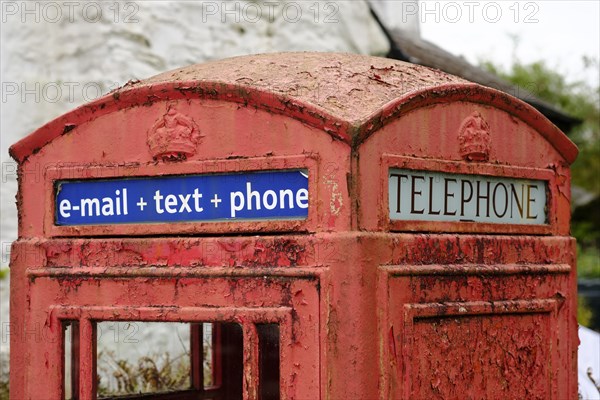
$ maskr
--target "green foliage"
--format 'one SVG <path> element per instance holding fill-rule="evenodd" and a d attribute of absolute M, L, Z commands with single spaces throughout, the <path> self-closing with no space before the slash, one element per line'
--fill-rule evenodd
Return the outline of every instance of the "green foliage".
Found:
<path fill-rule="evenodd" d="M 577 320 L 579 324 L 584 326 L 589 327 L 593 318 L 593 312 L 588 303 L 586 299 L 580 296 L 578 298 L 577 316 Z"/>
<path fill-rule="evenodd" d="M 9 399 L 9 387 L 8 376 L 1 376 L 0 379 L 0 399 Z"/>
<path fill-rule="evenodd" d="M 10 391 L 8 387 L 8 376 L 6 380 L 3 378 L 0 379 L 0 399 L 8 399 L 8 398 Z"/>
<path fill-rule="evenodd" d="M 558 107 L 568 114 L 581 120 L 582 123 L 566 134 L 579 146 L 579 156 L 571 167 L 572 177 L 572 184 L 580 187 L 600 197 L 600 86 L 592 87 L 585 81 L 568 82 L 564 76 L 551 68 L 543 61 L 526 64 L 513 57 L 513 65 L 507 70 L 499 67 L 488 61 L 482 62 L 482 67 L 510 82 L 530 92 L 539 98 Z M 589 204 L 575 210 L 572 221 L 572 233 L 578 240 L 578 276 L 585 278 L 600 278 L 600 213 L 598 207 L 598 198 Z M 584 57 L 583 62 L 585 68 L 597 71 L 599 66 L 598 60 Z M 513 38 L 516 47 L 519 38 Z"/>
<path fill-rule="evenodd" d="M 8 357 L 0 357 L 0 399 L 9 399 L 9 372 Z"/>
<path fill-rule="evenodd" d="M 9 269 L 7 268 L 0 268 L 0 280 L 4 279 L 5 278 L 9 275 Z"/>
<path fill-rule="evenodd" d="M 578 158 L 572 167 L 573 184 L 581 187 L 600 196 L 600 87 L 592 87 L 585 81 L 568 82 L 565 77 L 551 68 L 543 60 L 527 64 L 515 59 L 510 69 L 506 70 L 499 67 L 488 61 L 482 62 L 482 67 L 516 85 L 527 90 L 539 98 L 556 106 L 572 116 L 581 119 L 583 123 L 567 133 L 578 146 L 580 151 Z M 585 68 L 597 71 L 599 64 L 597 59 L 584 58 L 583 63 Z"/>
<path fill-rule="evenodd" d="M 600 279 L 600 250 L 596 247 L 591 246 L 585 247 L 578 245 L 578 255 L 577 260 L 578 278 L 591 278 Z"/>

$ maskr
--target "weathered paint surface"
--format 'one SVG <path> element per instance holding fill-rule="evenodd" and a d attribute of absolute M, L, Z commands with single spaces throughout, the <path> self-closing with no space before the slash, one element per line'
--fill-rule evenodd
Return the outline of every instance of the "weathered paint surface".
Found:
<path fill-rule="evenodd" d="M 95 398 L 94 320 L 201 321 L 230 321 L 242 324 L 244 335 L 244 399 L 255 399 L 259 389 L 256 323 L 280 323 L 281 399 L 449 398 L 556 399 L 575 398 L 577 341 L 574 242 L 569 236 L 569 166 L 577 150 L 555 127 L 528 106 L 506 95 L 424 68 L 377 58 L 324 54 L 291 54 L 239 58 L 192 67 L 131 85 L 51 122 L 11 149 L 20 166 L 20 240 L 13 246 L 11 266 L 11 392 L 14 399 L 61 398 L 63 377 L 61 320 L 80 321 L 80 399 Z M 54 180 L 288 169 L 309 171 L 309 214 L 307 220 L 56 227 L 53 223 L 53 184 Z M 387 180 L 389 167 L 546 180 L 548 184 L 547 224 L 533 227 L 455 222 L 401 222 L 388 219 Z M 200 134 L 196 147 L 158 157 L 148 145 L 148 131 L 172 109 L 193 121 Z M 475 113 L 485 120 L 474 128 L 485 130 L 477 160 L 464 156 L 464 120 Z"/>

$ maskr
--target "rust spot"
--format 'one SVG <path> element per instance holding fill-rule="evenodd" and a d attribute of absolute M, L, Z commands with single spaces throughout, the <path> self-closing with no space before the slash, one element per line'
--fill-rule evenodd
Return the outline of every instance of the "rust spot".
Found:
<path fill-rule="evenodd" d="M 71 131 L 76 128 L 76 125 L 74 124 L 65 124 L 64 128 L 62 133 L 65 134 Z"/>
<path fill-rule="evenodd" d="M 151 106 L 156 102 L 161 100 L 161 98 L 155 95 L 148 95 L 146 101 L 142 103 L 142 106 L 146 106 L 147 107 Z"/>
<path fill-rule="evenodd" d="M 127 81 L 122 87 L 131 87 L 136 85 L 140 83 L 141 81 L 139 79 L 135 79 L 135 78 Z"/>

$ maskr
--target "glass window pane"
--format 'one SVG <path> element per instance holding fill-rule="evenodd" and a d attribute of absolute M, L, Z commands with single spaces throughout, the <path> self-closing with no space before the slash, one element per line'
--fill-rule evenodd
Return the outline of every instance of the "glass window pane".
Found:
<path fill-rule="evenodd" d="M 280 372 L 279 367 L 280 361 L 279 325 L 275 324 L 257 324 L 256 326 L 259 343 L 259 386 L 260 400 L 278 400 L 280 397 Z"/>
<path fill-rule="evenodd" d="M 214 341 L 215 337 L 213 336 L 214 324 L 210 323 L 204 323 L 202 331 L 203 333 L 202 344 L 203 342 L 203 376 L 204 380 L 203 384 L 204 388 L 210 388 L 216 386 L 218 382 L 215 382 L 214 347 Z"/>
<path fill-rule="evenodd" d="M 243 330 L 240 325 L 233 323 L 221 323 L 215 324 L 219 333 L 219 345 L 216 349 L 215 354 L 220 356 L 215 357 L 215 361 L 219 359 L 220 365 L 220 371 L 217 370 L 217 378 L 220 382 L 220 388 L 219 393 L 222 399 L 241 400 L 243 397 Z"/>
<path fill-rule="evenodd" d="M 74 321 L 64 321 L 62 326 L 63 328 L 63 351 L 64 357 L 63 362 L 64 380 L 63 384 L 64 390 L 64 399 L 69 400 L 76 400 L 79 396 L 79 323 Z"/>
<path fill-rule="evenodd" d="M 178 323 L 105 321 L 97 323 L 97 392 L 99 398 L 134 394 L 166 392 L 191 389 L 190 324 Z"/>

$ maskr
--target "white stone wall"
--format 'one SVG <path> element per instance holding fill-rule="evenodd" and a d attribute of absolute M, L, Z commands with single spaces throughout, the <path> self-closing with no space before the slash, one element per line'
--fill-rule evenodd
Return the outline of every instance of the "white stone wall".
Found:
<path fill-rule="evenodd" d="M 389 31 L 398 30 L 407 35 L 415 37 L 420 37 L 420 23 L 419 19 L 420 5 L 418 0 L 369 0 L 371 6 L 380 20 Z"/>
<path fill-rule="evenodd" d="M 8 267 L 10 244 L 17 236 L 17 216 L 14 198 L 16 193 L 16 165 L 7 154 L 9 146 L 48 121 L 133 79 L 143 79 L 164 71 L 191 64 L 243 54 L 284 51 L 330 51 L 385 55 L 389 48 L 388 42 L 370 13 L 366 2 L 357 0 L 335 1 L 300 0 L 296 1 L 119 1 L 70 1 L 1 1 L 1 97 L 0 160 L 2 164 L 2 179 L 0 189 L 0 239 L 2 246 L 1 268 Z M 8 279 L 0 281 L 0 320 L 1 326 L 0 353 L 8 350 Z"/>
<path fill-rule="evenodd" d="M 335 2 L 304 0 L 274 2 L 218 1 L 86 2 L 2 2 L 2 102 L 0 156 L 3 166 L 1 197 L 1 237 L 4 253 L 2 265 L 7 266 L 6 247 L 16 236 L 16 214 L 13 200 L 16 190 L 14 168 L 7 152 L 10 145 L 44 123 L 133 79 L 142 79 L 180 66 L 243 54 L 282 51 L 334 51 L 381 55 L 388 51 L 389 45 L 370 13 L 366 2 L 353 0 Z"/>

